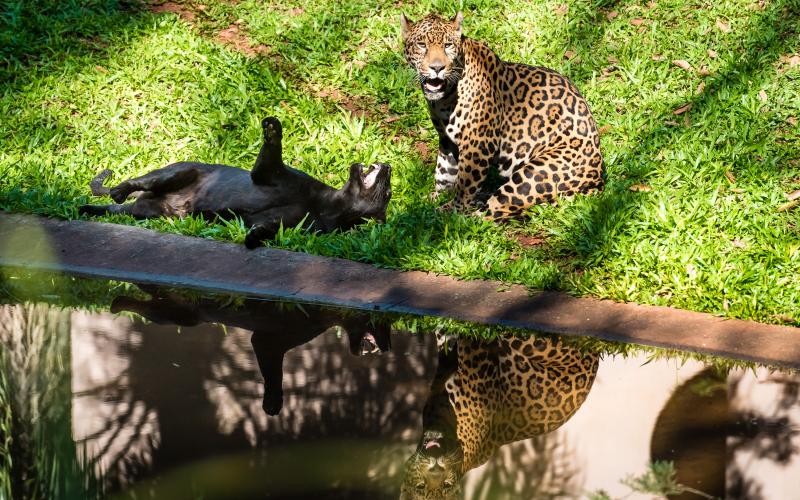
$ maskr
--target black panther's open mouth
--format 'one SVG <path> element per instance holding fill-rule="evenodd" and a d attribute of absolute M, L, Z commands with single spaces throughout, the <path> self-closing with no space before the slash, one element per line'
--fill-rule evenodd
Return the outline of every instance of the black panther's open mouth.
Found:
<path fill-rule="evenodd" d="M 375 183 L 378 174 L 380 170 L 375 164 L 373 164 L 366 168 L 366 172 L 362 167 L 362 181 L 365 188 L 370 189 Z"/>
<path fill-rule="evenodd" d="M 425 92 L 434 93 L 439 92 L 444 90 L 445 84 L 445 80 L 440 78 L 428 78 L 423 81 L 422 85 Z"/>

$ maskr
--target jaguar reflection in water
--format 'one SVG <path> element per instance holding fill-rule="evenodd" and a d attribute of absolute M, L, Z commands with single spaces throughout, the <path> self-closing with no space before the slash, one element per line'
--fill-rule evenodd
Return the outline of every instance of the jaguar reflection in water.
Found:
<path fill-rule="evenodd" d="M 152 498 L 198 497 L 211 498 L 407 498 L 583 498 L 600 488 L 616 499 L 631 493 L 621 479 L 643 473 L 655 459 L 673 463 L 677 482 L 712 496 L 735 498 L 793 498 L 799 466 L 800 379 L 794 374 L 766 371 L 721 370 L 697 361 L 656 359 L 629 349 L 630 357 L 602 356 L 555 337 L 499 335 L 493 342 L 452 335 L 419 325 L 437 324 L 328 308 L 231 297 L 212 299 L 146 287 L 149 296 L 132 292 L 113 301 L 114 315 L 35 305 L 0 306 L 0 356 L 10 408 L 15 465 L 9 475 L 37 469 L 35 449 L 71 454 L 94 479 L 84 484 L 106 494 Z M 65 436 L 73 440 L 72 448 L 51 437 L 42 442 L 40 436 Z M 21 426 L 27 415 L 40 415 L 35 426 Z M 66 482 L 68 467 L 62 467 L 52 480 Z M 28 391 L 16 390 L 29 380 L 38 380 Z M 44 406 L 48 413 L 30 412 Z"/>

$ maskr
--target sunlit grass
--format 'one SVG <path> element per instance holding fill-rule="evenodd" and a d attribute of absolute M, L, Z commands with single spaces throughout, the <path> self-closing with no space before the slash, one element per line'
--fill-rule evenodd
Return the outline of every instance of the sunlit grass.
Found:
<path fill-rule="evenodd" d="M 206 2 L 204 11 L 185 3 L 186 14 L 152 13 L 147 5 L 102 0 L 65 2 L 0 1 L 0 59 L 0 208 L 74 218 L 77 206 L 89 199 L 88 181 L 102 168 L 112 168 L 117 180 L 180 160 L 219 162 L 250 168 L 260 145 L 259 121 L 274 114 L 285 123 L 285 154 L 292 164 L 338 187 L 344 182 L 349 162 L 382 160 L 393 164 L 393 197 L 386 225 L 369 224 L 344 234 L 320 235 L 286 228 L 271 246 L 335 256 L 396 268 L 426 270 L 468 278 L 486 278 L 618 300 L 674 306 L 761 321 L 800 324 L 800 211 L 777 212 L 787 193 L 800 189 L 800 57 L 800 6 L 788 0 L 616 2 L 562 1 L 515 3 L 481 0 L 463 3 L 466 34 L 486 40 L 505 59 L 549 66 L 570 76 L 586 96 L 601 127 L 608 176 L 606 193 L 532 209 L 530 221 L 506 227 L 436 211 L 431 203 L 433 153 L 437 143 L 422 97 L 401 57 L 397 20 L 401 10 L 392 2 Z M 195 219 L 137 222 L 127 218 L 107 218 L 115 222 L 216 239 L 241 241 L 246 229 L 236 222 L 225 224 Z M 454 13 L 450 3 L 422 1 L 406 12 L 414 19 L 432 9 Z M 264 47 L 251 57 L 218 36 L 232 27 L 244 46 Z M 523 248 L 515 235 L 537 236 L 544 243 Z M 672 63 L 673 59 L 689 62 L 689 72 Z M 691 102 L 690 111 L 676 115 L 672 112 Z M 630 191 L 635 184 L 650 190 Z"/>

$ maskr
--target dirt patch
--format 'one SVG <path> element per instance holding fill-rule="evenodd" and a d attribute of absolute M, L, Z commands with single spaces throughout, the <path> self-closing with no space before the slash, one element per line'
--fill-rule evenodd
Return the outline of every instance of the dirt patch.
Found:
<path fill-rule="evenodd" d="M 253 45 L 249 38 L 238 25 L 234 23 L 219 32 L 216 37 L 216 41 L 249 57 L 268 54 L 271 50 L 265 45 L 261 44 Z"/>
<path fill-rule="evenodd" d="M 391 115 L 388 104 L 384 103 L 377 103 L 374 98 L 367 96 L 356 96 L 348 94 L 334 87 L 326 87 L 321 89 L 310 88 L 309 91 L 315 97 L 328 100 L 334 103 L 354 116 L 378 120 L 385 124 L 389 124 L 401 119 L 396 115 Z"/>
<path fill-rule="evenodd" d="M 187 6 L 172 2 L 167 2 L 160 4 L 150 4 L 149 10 L 154 13 L 170 13 L 177 14 L 182 19 L 190 22 L 196 20 L 196 13 L 193 11 L 191 6 Z"/>

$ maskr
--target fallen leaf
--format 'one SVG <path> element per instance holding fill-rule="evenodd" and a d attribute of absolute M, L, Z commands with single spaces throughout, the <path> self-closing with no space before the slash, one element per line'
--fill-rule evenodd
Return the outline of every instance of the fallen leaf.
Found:
<path fill-rule="evenodd" d="M 301 7 L 291 8 L 290 13 L 291 15 L 296 16 L 302 15 L 305 11 L 304 8 Z"/>
<path fill-rule="evenodd" d="M 768 98 L 767 94 L 763 89 L 759 91 L 758 95 L 759 99 L 763 102 L 767 102 Z"/>
<path fill-rule="evenodd" d="M 651 59 L 654 61 L 661 61 L 665 60 L 665 56 L 659 54 L 655 54 L 651 56 Z"/>
<path fill-rule="evenodd" d="M 787 117 L 787 122 L 792 126 L 797 126 L 798 122 L 797 118 L 793 117 L 789 117 L 788 119 Z"/>
<path fill-rule="evenodd" d="M 571 50 L 567 50 L 564 54 L 564 58 L 568 60 L 572 59 L 576 54 L 575 52 Z"/>
<path fill-rule="evenodd" d="M 687 103 L 679 107 L 672 112 L 673 115 L 680 115 L 692 109 L 692 103 Z"/>
<path fill-rule="evenodd" d="M 708 56 L 713 59 L 713 58 L 717 58 L 718 54 L 717 52 L 711 49 L 708 49 L 707 52 Z"/>
<path fill-rule="evenodd" d="M 777 210 L 778 212 L 782 212 L 787 211 L 796 207 L 800 205 L 800 199 L 796 199 L 792 201 L 791 201 L 780 206 Z"/>
<path fill-rule="evenodd" d="M 788 194 L 787 197 L 789 201 L 794 201 L 798 199 L 800 199 L 800 190 L 796 190 L 791 193 Z"/>
<path fill-rule="evenodd" d="M 538 246 L 544 244 L 545 240 L 542 238 L 537 236 L 521 235 L 516 235 L 515 238 L 518 243 L 524 248 L 528 248 Z"/>
<path fill-rule="evenodd" d="M 612 56 L 608 56 L 607 59 L 610 65 L 611 64 L 618 64 L 619 62 L 619 61 L 616 57 Z"/>
<path fill-rule="evenodd" d="M 670 126 L 674 126 L 676 127 L 681 125 L 677 122 L 672 120 L 668 120 L 664 122 L 664 125 Z"/>
<path fill-rule="evenodd" d="M 734 193 L 739 194 L 745 193 L 745 190 L 741 188 L 730 188 L 730 191 Z"/>
<path fill-rule="evenodd" d="M 606 16 L 609 21 L 614 19 L 614 18 L 618 17 L 619 13 L 616 11 L 609 11 Z"/>
<path fill-rule="evenodd" d="M 734 184 L 736 183 L 736 179 L 734 175 L 731 171 L 726 171 L 724 175 L 730 183 Z"/>
<path fill-rule="evenodd" d="M 644 25 L 642 25 L 637 31 L 637 33 L 642 34 L 646 32 L 647 31 L 647 27 Z"/>
<path fill-rule="evenodd" d="M 389 124 L 400 120 L 403 117 L 396 115 L 391 115 L 383 119 L 383 123 Z"/>
<path fill-rule="evenodd" d="M 560 4 L 555 10 L 556 14 L 561 15 L 563 15 L 567 13 L 568 9 L 568 4 Z"/>
<path fill-rule="evenodd" d="M 778 321 L 785 323 L 795 323 L 796 321 L 794 317 L 784 314 L 774 314 L 770 317 Z"/>
<path fill-rule="evenodd" d="M 647 4 L 648 9 L 650 9 L 655 8 L 657 4 L 656 2 L 651 0 Z"/>
<path fill-rule="evenodd" d="M 633 192 L 649 192 L 653 189 L 651 187 L 643 184 L 632 184 L 628 189 Z"/>
<path fill-rule="evenodd" d="M 630 24 L 634 26 L 639 26 L 643 24 L 645 22 L 644 19 L 640 18 L 635 18 L 630 20 Z"/>
<path fill-rule="evenodd" d="M 605 124 L 598 129 L 598 132 L 601 136 L 604 135 L 611 130 L 612 130 L 612 126 L 609 124 Z"/>
<path fill-rule="evenodd" d="M 731 30 L 730 24 L 719 19 L 716 21 L 716 25 L 718 29 L 725 33 L 729 33 Z"/>
<path fill-rule="evenodd" d="M 704 82 L 700 82 L 695 92 L 696 95 L 702 94 L 705 88 L 705 84 Z"/>
<path fill-rule="evenodd" d="M 102 73 L 109 73 L 109 71 L 105 68 L 103 66 L 97 65 L 96 64 L 95 69 L 98 71 Z"/>
<path fill-rule="evenodd" d="M 672 63 L 673 64 L 689 72 L 692 68 L 691 64 L 688 61 L 684 60 L 673 60 Z"/>
<path fill-rule="evenodd" d="M 708 76 L 712 73 L 708 70 L 707 66 L 703 65 L 698 71 L 698 75 L 703 76 Z"/>

